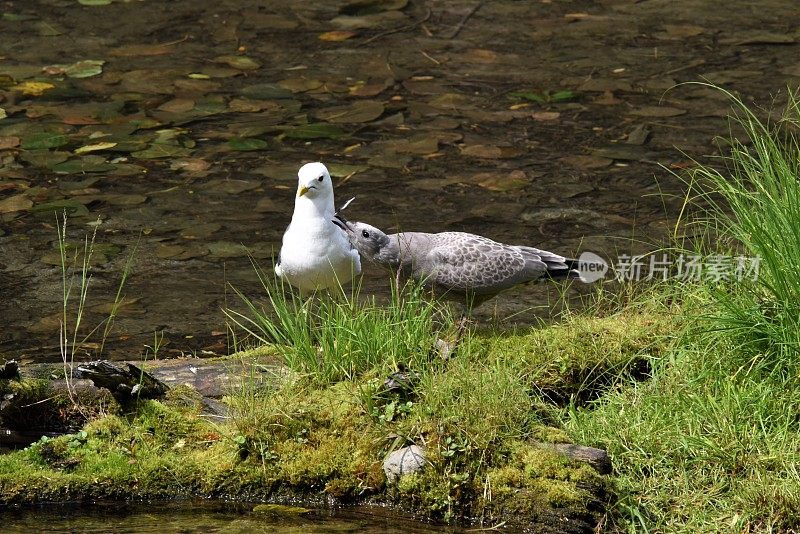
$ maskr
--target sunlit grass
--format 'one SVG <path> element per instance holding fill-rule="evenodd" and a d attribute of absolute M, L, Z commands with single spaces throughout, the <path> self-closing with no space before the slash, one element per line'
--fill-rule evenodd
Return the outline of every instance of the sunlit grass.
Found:
<path fill-rule="evenodd" d="M 575 440 L 606 448 L 613 456 L 619 497 L 608 518 L 612 529 L 634 532 L 789 532 L 800 528 L 800 419 L 798 347 L 800 312 L 800 274 L 795 267 L 800 256 L 800 150 L 796 136 L 800 118 L 797 95 L 790 93 L 786 114 L 777 120 L 765 122 L 727 91 L 736 111 L 731 125 L 747 134 L 745 139 L 732 138 L 721 167 L 699 166 L 690 174 L 692 208 L 702 214 L 693 223 L 712 241 L 702 244 L 703 249 L 760 258 L 758 277 L 681 286 L 677 292 L 685 316 L 672 349 L 663 359 L 653 361 L 652 378 L 606 394 L 587 409 L 574 405 L 566 412 L 565 427 Z"/>
<path fill-rule="evenodd" d="M 346 379 L 352 379 L 378 367 L 388 373 L 402 365 L 421 370 L 428 365 L 436 338 L 454 324 L 449 310 L 426 298 L 422 289 L 414 286 L 392 291 L 391 301 L 385 305 L 379 304 L 374 297 L 360 297 L 358 284 L 348 293 L 342 290 L 333 294 L 319 294 L 307 299 L 301 299 L 279 280 L 269 275 L 253 263 L 266 296 L 264 306 L 234 288 L 245 307 L 244 312 L 227 308 L 226 313 L 236 332 L 247 334 L 260 343 L 274 345 L 288 368 L 321 383 L 332 383 Z"/>

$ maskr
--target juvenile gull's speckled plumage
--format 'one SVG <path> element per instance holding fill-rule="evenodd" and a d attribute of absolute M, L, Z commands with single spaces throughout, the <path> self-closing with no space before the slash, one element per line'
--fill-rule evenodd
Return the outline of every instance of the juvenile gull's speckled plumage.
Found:
<path fill-rule="evenodd" d="M 553 279 L 578 278 L 577 262 L 550 252 L 526 246 L 506 245 L 478 235 L 460 232 L 424 233 L 420 232 L 407 232 L 388 235 L 376 228 L 365 223 L 346 221 L 339 216 L 337 223 L 346 228 L 352 244 L 364 257 L 388 269 L 399 272 L 401 276 L 421 281 L 446 298 L 462 301 L 469 306 L 475 306 L 505 290 L 518 284 L 545 278 Z"/>

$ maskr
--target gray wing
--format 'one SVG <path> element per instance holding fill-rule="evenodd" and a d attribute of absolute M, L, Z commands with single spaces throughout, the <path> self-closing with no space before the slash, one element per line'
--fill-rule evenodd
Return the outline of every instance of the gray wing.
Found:
<path fill-rule="evenodd" d="M 424 262 L 425 269 L 431 277 L 431 282 L 447 288 L 481 293 L 495 293 L 521 283 L 538 279 L 548 273 L 548 265 L 542 258 L 537 249 L 502 244 L 481 236 L 457 232 L 446 232 L 432 236 L 432 245 Z M 562 257 L 547 253 L 552 261 Z"/>

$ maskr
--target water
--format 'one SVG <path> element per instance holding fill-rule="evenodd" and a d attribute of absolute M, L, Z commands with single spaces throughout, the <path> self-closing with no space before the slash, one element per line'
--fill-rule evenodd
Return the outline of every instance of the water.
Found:
<path fill-rule="evenodd" d="M 48 533 L 72 533 L 161 534 L 210 534 L 265 533 L 288 534 L 340 534 L 355 533 L 378 534 L 427 534 L 462 533 L 462 529 L 430 525 L 403 518 L 381 514 L 379 509 L 359 509 L 340 511 L 313 510 L 300 516 L 289 514 L 262 515 L 252 512 L 252 505 L 215 502 L 124 504 L 98 504 L 78 506 L 52 506 L 20 509 L 12 508 L 3 511 L 3 532 L 7 534 Z"/>
<path fill-rule="evenodd" d="M 237 306 L 231 285 L 252 296 L 260 293 L 246 251 L 269 269 L 291 213 L 297 170 L 307 160 L 322 160 L 334 171 L 338 202 L 357 196 L 348 216 L 390 230 L 469 230 L 506 242 L 533 245 L 570 256 L 588 250 L 613 260 L 618 253 L 645 252 L 669 234 L 683 204 L 683 183 L 669 172 L 715 151 L 714 136 L 727 133 L 728 104 L 718 92 L 674 84 L 706 78 L 765 106 L 786 85 L 800 82 L 794 35 L 785 23 L 796 15 L 796 0 L 730 1 L 722 11 L 714 2 L 518 1 L 468 2 L 390 2 L 391 10 L 368 13 L 339 0 L 295 4 L 274 0 L 198 0 L 194 2 L 119 2 L 90 6 L 71 0 L 35 0 L 3 4 L 0 24 L 0 234 L 0 357 L 58 362 L 63 292 L 55 215 L 68 210 L 69 259 L 97 229 L 92 275 L 79 341 L 107 316 L 127 260 L 133 259 L 122 308 L 105 340 L 100 327 L 77 352 L 78 359 L 102 356 L 120 359 L 223 354 L 230 349 L 222 307 Z M 529 324 L 550 313 L 559 290 L 532 286 L 508 292 L 479 309 L 478 320 Z M 368 267 L 364 291 L 386 295 L 386 275 Z M 77 318 L 74 288 L 67 321 Z M 571 297 L 587 288 L 569 289 Z"/>

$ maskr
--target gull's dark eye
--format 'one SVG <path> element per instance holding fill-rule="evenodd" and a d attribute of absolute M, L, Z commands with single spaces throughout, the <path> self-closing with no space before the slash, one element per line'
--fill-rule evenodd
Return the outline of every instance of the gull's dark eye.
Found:
<path fill-rule="evenodd" d="M 369 232 L 365 230 L 362 231 L 362 236 L 365 238 L 369 238 L 370 236 Z"/>
<path fill-rule="evenodd" d="M 324 175 L 320 175 L 322 176 L 319 176 L 317 180 L 320 182 L 322 182 L 324 178 Z"/>

